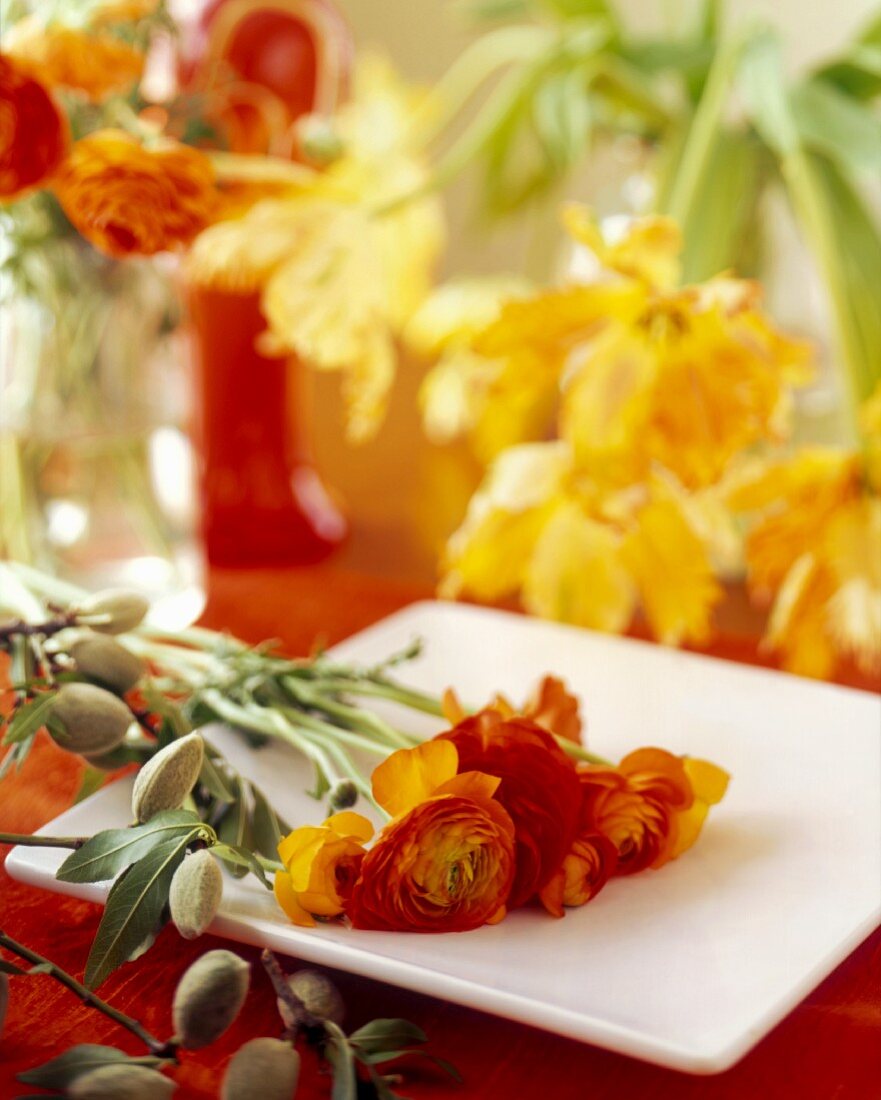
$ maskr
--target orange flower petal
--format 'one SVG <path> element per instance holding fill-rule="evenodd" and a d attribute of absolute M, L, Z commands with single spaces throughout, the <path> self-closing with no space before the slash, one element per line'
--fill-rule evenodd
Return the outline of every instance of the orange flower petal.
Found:
<path fill-rule="evenodd" d="M 434 796 L 439 796 L 447 794 L 471 798 L 477 801 L 483 801 L 491 799 L 501 783 L 501 778 L 473 770 L 455 776 L 435 790 Z"/>
<path fill-rule="evenodd" d="M 394 817 L 406 812 L 430 797 L 437 788 L 455 776 L 458 768 L 458 752 L 452 742 L 433 740 L 411 749 L 398 750 L 375 769 L 372 778 L 372 787 L 374 798 L 384 809 Z"/>

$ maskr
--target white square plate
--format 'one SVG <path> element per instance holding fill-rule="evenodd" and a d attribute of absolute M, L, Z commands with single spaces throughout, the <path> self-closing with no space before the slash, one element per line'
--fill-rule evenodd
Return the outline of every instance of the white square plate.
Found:
<path fill-rule="evenodd" d="M 436 693 L 453 683 L 464 700 L 478 704 L 499 690 L 519 701 L 546 670 L 563 676 L 582 698 L 593 749 L 614 758 L 647 743 L 712 759 L 734 776 L 725 801 L 713 810 L 698 845 L 665 869 L 611 882 L 594 902 L 557 922 L 538 910 L 518 910 L 499 925 L 464 934 L 425 935 L 355 931 L 334 925 L 306 931 L 291 926 L 256 880 L 227 881 L 223 905 L 212 932 L 461 1003 L 673 1068 L 699 1073 L 721 1072 L 737 1061 L 881 922 L 881 699 L 872 695 L 494 611 L 444 603 L 412 605 L 335 648 L 338 656 L 372 664 L 421 635 L 426 643 L 423 655 L 400 672 L 403 680 Z M 264 789 L 291 823 L 316 823 L 322 816 L 318 805 L 302 793 L 312 776 L 286 745 L 251 751 L 230 731 L 218 730 L 211 738 Z M 78 835 L 128 822 L 130 783 L 121 780 L 46 825 L 46 834 Z M 55 891 L 102 901 L 105 887 L 57 883 L 53 875 L 65 852 L 18 847 L 5 864 L 12 877 Z M 434 733 L 437 721 L 397 712 L 416 732 Z"/>

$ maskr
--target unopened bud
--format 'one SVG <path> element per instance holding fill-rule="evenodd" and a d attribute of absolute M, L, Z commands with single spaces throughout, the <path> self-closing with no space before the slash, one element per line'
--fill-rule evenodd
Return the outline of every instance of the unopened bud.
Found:
<path fill-rule="evenodd" d="M 345 1013 L 344 1003 L 341 994 L 332 981 L 320 972 L 310 969 L 303 969 L 294 973 L 287 978 L 289 988 L 311 1014 L 322 1019 L 330 1020 L 338 1025 L 342 1023 Z M 286 1026 L 290 1028 L 296 1024 L 289 1007 L 282 999 L 278 997 L 277 1004 L 281 1016 Z"/>
<path fill-rule="evenodd" d="M 221 1100 L 291 1100 L 297 1087 L 300 1068 L 300 1056 L 287 1041 L 267 1037 L 251 1039 L 239 1049 L 230 1062 L 225 1075 L 221 1092 Z"/>
<path fill-rule="evenodd" d="M 66 1088 L 66 1095 L 74 1100 L 162 1100 L 173 1095 L 176 1088 L 176 1082 L 151 1069 L 143 1066 L 122 1063 L 105 1065 L 76 1077 Z"/>
<path fill-rule="evenodd" d="M 139 593 L 133 591 L 118 589 L 108 589 L 87 597 L 71 610 L 75 613 L 79 622 L 99 632 L 109 634 L 119 634 L 133 630 L 141 623 L 149 609 L 149 602 Z"/>
<path fill-rule="evenodd" d="M 340 158 L 346 150 L 341 138 L 329 117 L 316 113 L 303 115 L 297 122 L 295 129 L 299 154 L 313 167 L 326 167 Z"/>
<path fill-rule="evenodd" d="M 170 883 L 169 900 L 171 918 L 180 934 L 186 939 L 196 939 L 207 929 L 217 912 L 222 898 L 223 886 L 223 875 L 217 862 L 208 849 L 200 849 L 186 857 L 176 870 Z"/>
<path fill-rule="evenodd" d="M 179 808 L 196 783 L 202 766 L 204 753 L 204 743 L 199 733 L 192 733 L 171 743 L 146 762 L 137 774 L 132 794 L 132 811 L 136 822 L 144 823 L 159 812 Z"/>
<path fill-rule="evenodd" d="M 143 661 L 120 643 L 105 634 L 90 634 L 79 639 L 71 645 L 69 651 L 75 662 L 78 671 L 91 680 L 98 681 L 118 694 L 123 694 L 132 689 L 146 671 Z"/>
<path fill-rule="evenodd" d="M 117 696 L 102 688 L 87 683 L 65 683 L 58 690 L 51 710 L 52 726 L 59 722 L 64 732 L 52 734 L 60 745 L 70 751 L 83 754 L 102 754 L 110 751 L 121 743 L 133 721 L 132 712 Z"/>
<path fill-rule="evenodd" d="M 355 805 L 358 799 L 358 791 L 354 782 L 350 779 L 341 779 L 336 782 L 330 791 L 329 800 L 329 805 L 334 812 L 350 808 Z"/>
<path fill-rule="evenodd" d="M 177 1039 L 183 1048 L 193 1050 L 210 1045 L 229 1027 L 242 1007 L 248 990 L 250 971 L 248 964 L 231 952 L 224 950 L 213 950 L 202 956 L 187 969 L 177 986 L 173 1001 L 173 1018 Z"/>

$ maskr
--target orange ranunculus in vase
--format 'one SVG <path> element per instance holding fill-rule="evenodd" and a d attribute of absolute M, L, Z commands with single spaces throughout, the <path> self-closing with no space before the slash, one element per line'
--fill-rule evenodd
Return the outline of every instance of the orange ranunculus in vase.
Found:
<path fill-rule="evenodd" d="M 150 255 L 188 244 L 212 220 L 218 201 L 211 162 L 200 151 L 169 140 L 149 149 L 124 131 L 110 129 L 96 132 L 76 142 L 53 183 L 56 195 L 72 224 L 93 245 L 110 256 Z"/>
<path fill-rule="evenodd" d="M 496 778 L 476 772 L 457 773 L 459 762 L 455 746 L 448 742 L 432 741 L 413 749 L 398 751 L 376 769 L 373 779 L 374 798 L 389 812 L 396 815 L 364 857 L 347 912 L 355 928 L 423 932 L 449 932 L 470 930 L 503 919 L 514 875 L 514 826 L 507 812 L 493 796 L 500 784 Z"/>
<path fill-rule="evenodd" d="M 343 811 L 332 816 L 319 827 L 304 826 L 293 831 L 279 844 L 278 852 L 287 870 L 276 872 L 274 892 L 279 904 L 293 923 L 306 927 L 315 926 L 316 918 L 328 920 L 338 916 L 345 911 L 364 856 L 364 844 L 373 836 L 373 828 L 369 821 L 357 813 Z"/>
<path fill-rule="evenodd" d="M 501 781 L 496 797 L 513 819 L 516 835 L 516 872 L 509 902 L 510 909 L 523 904 L 544 888 L 569 852 L 576 835 L 582 796 L 575 766 L 559 746 L 552 735 L 532 721 L 518 717 L 507 718 L 491 707 L 463 721 L 438 737 L 452 741 L 458 750 L 460 771 L 476 770 L 498 777 Z"/>
<path fill-rule="evenodd" d="M 61 164 L 69 144 L 69 129 L 66 119 L 45 87 L 12 59 L 0 54 L 0 202 L 12 201 L 44 183 Z"/>

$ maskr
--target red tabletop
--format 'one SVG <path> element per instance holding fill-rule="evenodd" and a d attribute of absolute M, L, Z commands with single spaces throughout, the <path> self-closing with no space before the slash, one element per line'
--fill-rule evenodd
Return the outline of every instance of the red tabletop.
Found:
<path fill-rule="evenodd" d="M 807 1100 L 866 1100 L 881 1095 L 881 933 L 876 932 L 736 1067 L 719 1076 L 700 1078 L 669 1071 L 427 997 L 346 974 L 335 975 L 347 1004 L 350 1028 L 379 1016 L 404 1016 L 428 1031 L 432 1050 L 456 1063 L 466 1080 L 456 1087 L 431 1069 L 404 1063 L 405 1094 L 414 1098 L 459 1097 L 463 1100 L 514 1100 L 539 1096 L 552 1100 L 627 1100 L 682 1100 L 755 1096 Z M 229 629 L 249 640 L 278 637 L 291 653 L 305 653 L 318 634 L 331 644 L 430 591 L 426 584 L 406 584 L 325 565 L 302 570 L 214 571 L 205 623 Z M 47 977 L 12 978 L 11 1006 L 0 1046 L 0 1098 L 31 1091 L 14 1083 L 14 1075 L 76 1042 L 112 1043 L 132 1052 L 142 1052 L 132 1038 Z M 0 923 L 6 931 L 80 976 L 102 910 L 94 904 L 63 898 L 13 882 L 0 869 Z M 101 996 L 142 1020 L 157 1035 L 171 1034 L 170 997 L 179 975 L 197 955 L 224 942 L 209 935 L 189 943 L 168 927 L 145 957 L 123 967 L 102 986 Z M 24 832 L 35 829 L 70 805 L 81 766 L 46 740 L 35 749 L 21 773 L 4 781 L 0 795 L 0 830 Z M 235 948 L 255 966 L 247 1005 L 225 1039 L 205 1052 L 183 1053 L 177 1077 L 181 1099 L 215 1097 L 228 1057 L 247 1038 L 278 1033 L 279 1023 L 271 990 L 253 949 Z M 312 1058 L 305 1059 L 298 1100 L 329 1096 L 328 1081 Z M 742 660 L 757 659 L 745 639 L 723 639 L 716 649 Z"/>

